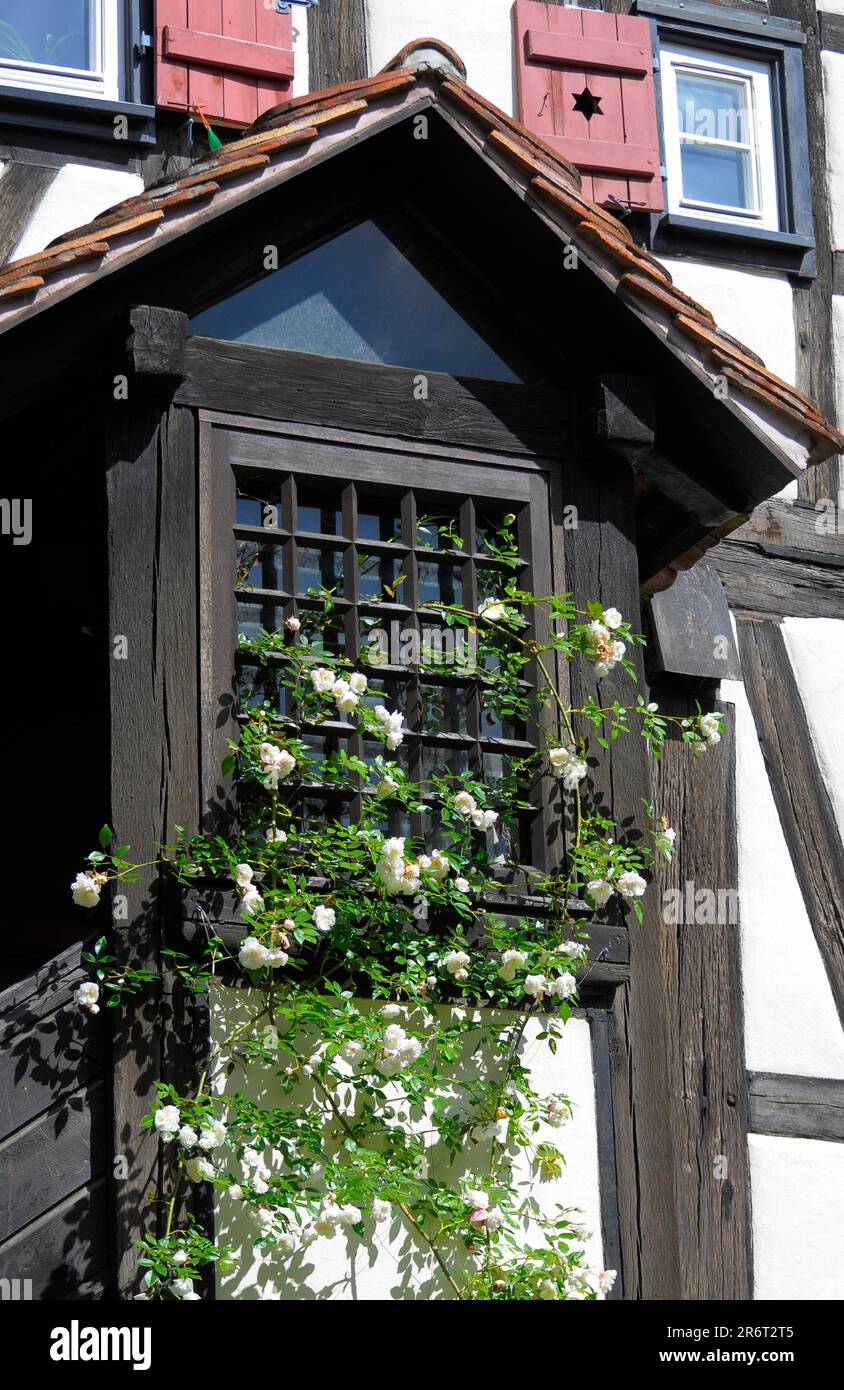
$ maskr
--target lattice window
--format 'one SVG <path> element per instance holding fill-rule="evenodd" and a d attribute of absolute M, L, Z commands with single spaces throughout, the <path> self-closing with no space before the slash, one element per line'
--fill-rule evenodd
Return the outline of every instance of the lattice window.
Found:
<path fill-rule="evenodd" d="M 535 531 L 542 533 L 543 517 L 532 519 L 529 501 L 496 496 L 464 498 L 444 490 L 235 468 L 238 632 L 248 638 L 281 629 L 287 617 L 322 613 L 324 592 L 330 592 L 333 608 L 323 633 L 325 650 L 368 675 L 370 703 L 399 709 L 405 715 L 406 739 L 393 755 L 341 717 L 303 728 L 303 737 L 317 765 L 342 748 L 371 765 L 379 757 L 394 758 L 410 779 L 423 785 L 423 800 L 433 805 L 431 778 L 445 771 L 482 776 L 494 793 L 495 784 L 540 743 L 537 723 L 502 716 L 487 705 L 470 634 L 448 626 L 432 604 L 455 604 L 474 611 L 484 599 L 500 593 L 506 575 L 515 574 L 526 588 L 533 584 Z M 550 840 L 542 787 L 524 783 L 524 798 L 531 803 L 514 825 L 496 829 L 489 837 L 487 852 L 523 863 L 546 864 Z M 241 652 L 237 663 L 241 699 L 250 705 L 266 701 L 277 715 L 296 723 L 298 712 L 283 681 L 288 656 L 274 652 L 260 665 L 253 653 Z M 359 785 L 327 785 L 315 776 L 301 790 L 297 813 L 307 820 L 329 817 L 355 822 L 361 809 Z M 432 835 L 432 816 L 384 810 L 392 834 Z M 515 567 L 503 569 L 493 552 L 497 531 L 510 513 L 518 551 Z"/>

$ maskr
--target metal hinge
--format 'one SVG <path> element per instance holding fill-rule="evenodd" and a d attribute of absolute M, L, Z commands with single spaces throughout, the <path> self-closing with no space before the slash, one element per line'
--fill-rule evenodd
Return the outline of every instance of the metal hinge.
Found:
<path fill-rule="evenodd" d="M 153 37 L 145 31 L 141 31 L 134 45 L 134 52 L 136 57 L 140 59 L 144 57 L 153 49 L 154 45 Z"/>
<path fill-rule="evenodd" d="M 300 4 L 308 8 L 314 8 L 319 6 L 320 0 L 276 0 L 276 11 L 281 14 L 287 14 L 291 12 L 292 4 Z"/>

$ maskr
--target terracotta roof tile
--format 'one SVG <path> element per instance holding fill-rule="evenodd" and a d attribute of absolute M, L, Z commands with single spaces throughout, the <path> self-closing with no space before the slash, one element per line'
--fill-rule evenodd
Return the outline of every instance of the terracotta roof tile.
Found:
<path fill-rule="evenodd" d="M 681 314 L 675 318 L 674 323 L 678 330 L 695 340 L 711 357 L 716 349 L 728 358 L 753 368 L 764 367 L 764 362 L 748 348 L 721 330 L 715 324 L 711 327 L 702 324 L 696 319 Z"/>
<path fill-rule="evenodd" d="M 803 407 L 785 400 L 781 393 L 776 393 L 772 400 L 772 386 L 755 378 L 747 371 L 726 364 L 721 369 L 723 376 L 746 393 L 775 408 L 779 413 L 788 417 L 801 428 L 813 434 L 823 436 L 831 445 L 824 454 L 819 454 L 814 461 L 844 449 L 844 436 L 831 425 L 826 422 L 813 410 L 809 412 Z M 818 447 L 816 442 L 815 453 Z"/>
<path fill-rule="evenodd" d="M 578 226 L 578 233 L 581 239 L 607 254 L 626 272 L 632 270 L 642 270 L 657 279 L 659 283 L 669 286 L 672 284 L 666 271 L 644 250 L 625 240 L 595 218 L 581 220 Z"/>
<path fill-rule="evenodd" d="M 670 288 L 648 276 L 633 272 L 627 272 L 618 284 L 618 292 L 639 300 L 643 299 L 660 307 L 673 314 L 686 313 L 698 317 L 704 321 L 715 324 L 710 312 L 672 284 Z"/>
<path fill-rule="evenodd" d="M 633 243 L 633 239 L 628 229 L 610 214 L 591 202 L 573 188 L 550 182 L 547 177 L 540 176 L 533 179 L 531 187 L 536 194 L 561 208 L 578 224 L 586 218 L 593 218 L 614 234 L 624 240 Z"/>
<path fill-rule="evenodd" d="M 289 115 L 304 116 L 311 110 L 323 110 L 334 101 L 347 101 L 351 96 L 358 95 L 369 98 L 377 98 L 414 85 L 416 81 L 416 74 L 396 72 L 358 80 L 313 93 L 303 94 L 270 108 L 259 116 L 250 128 L 252 132 L 258 133 L 284 124 L 284 118 Z"/>
<path fill-rule="evenodd" d="M 4 287 L 13 281 L 21 278 L 22 273 L 34 276 L 51 273 L 88 259 L 101 257 L 109 251 L 108 243 L 104 241 L 94 241 L 71 249 L 46 250 L 26 259 L 22 262 L 13 263 L 11 268 L 0 267 L 0 287 Z"/>
<path fill-rule="evenodd" d="M 404 67 L 405 61 L 416 50 L 433 49 L 438 50 L 458 71 L 464 81 L 467 76 L 466 67 L 460 55 L 446 43 L 434 37 L 427 36 L 408 42 L 399 51 L 384 67 L 381 71 L 387 73 Z"/>
<path fill-rule="evenodd" d="M 480 117 L 490 129 L 502 127 L 522 141 L 527 147 L 537 152 L 544 162 L 561 171 L 578 190 L 582 182 L 579 170 L 514 118 L 509 116 L 472 89 L 452 78 L 442 80 L 441 88 L 467 109 Z"/>
<path fill-rule="evenodd" d="M 18 276 L 4 288 L 0 289 L 0 302 L 22 294 L 35 291 L 43 286 L 45 282 L 42 277 L 35 275 Z"/>
<path fill-rule="evenodd" d="M 52 254 L 54 264 L 58 269 L 62 263 L 58 254 L 81 248 L 90 247 L 101 240 L 102 224 L 95 221 L 67 237 L 53 243 L 48 249 Z M 147 230 L 162 220 L 166 213 L 161 209 L 141 212 L 136 216 L 122 216 L 109 226 L 107 240 L 111 241 L 141 230 Z M 47 256 L 47 250 L 26 257 L 7 266 L 6 270 L 19 269 L 29 266 Z"/>

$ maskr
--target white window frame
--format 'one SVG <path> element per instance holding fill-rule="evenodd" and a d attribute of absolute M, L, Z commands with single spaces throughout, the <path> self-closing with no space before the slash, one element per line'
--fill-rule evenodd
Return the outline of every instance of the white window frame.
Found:
<path fill-rule="evenodd" d="M 115 101 L 122 99 L 123 80 L 124 0 L 89 0 L 92 13 L 93 61 L 91 69 L 87 70 L 24 62 L 0 58 L 0 85 L 41 92 Z M 31 6 L 36 7 L 39 0 L 30 0 Z"/>
<path fill-rule="evenodd" d="M 660 43 L 660 62 L 664 135 L 669 214 L 743 226 L 749 229 L 780 230 L 777 166 L 777 145 L 774 130 L 772 68 L 767 62 L 739 58 L 691 46 Z M 745 86 L 747 118 L 743 140 L 681 133 L 677 76 L 682 74 L 722 78 Z M 749 155 L 752 190 L 752 207 L 741 208 L 696 200 L 684 195 L 680 146 L 684 143 L 744 151 Z"/>

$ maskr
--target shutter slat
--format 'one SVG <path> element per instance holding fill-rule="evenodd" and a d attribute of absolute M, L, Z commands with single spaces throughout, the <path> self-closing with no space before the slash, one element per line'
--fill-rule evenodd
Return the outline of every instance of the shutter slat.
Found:
<path fill-rule="evenodd" d="M 584 194 L 600 204 L 622 203 L 659 212 L 663 202 L 649 23 L 642 17 L 540 3 L 536 0 L 516 0 L 514 16 L 520 118 L 525 126 L 582 169 Z M 600 106 L 590 117 L 575 108 L 575 99 L 587 88 Z"/>
<path fill-rule="evenodd" d="M 643 75 L 649 71 L 652 61 L 650 46 L 646 49 L 640 45 L 613 42 L 606 39 L 568 38 L 558 34 L 531 29 L 526 34 L 526 55 L 533 62 L 551 62 L 586 69 L 594 68 L 607 72 L 621 71 Z"/>
<path fill-rule="evenodd" d="M 167 26 L 163 31 L 164 55 L 182 60 L 190 64 L 266 78 L 291 77 L 293 69 L 292 53 L 285 50 L 242 40 L 237 40 L 197 31 L 180 30 Z"/>

